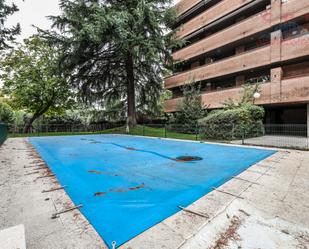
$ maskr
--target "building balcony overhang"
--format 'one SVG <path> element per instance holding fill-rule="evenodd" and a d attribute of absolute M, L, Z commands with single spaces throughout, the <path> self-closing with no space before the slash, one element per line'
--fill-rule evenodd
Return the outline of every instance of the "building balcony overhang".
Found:
<path fill-rule="evenodd" d="M 277 21 L 273 22 L 271 17 L 272 15 L 272 11 L 271 9 L 263 11 L 233 25 L 214 34 L 173 53 L 173 59 L 177 62 L 189 60 L 193 58 L 227 45 L 229 45 L 249 37 L 253 35 L 270 29 L 275 22 L 277 26 L 278 22 L 282 24 L 298 18 L 305 15 L 309 12 L 309 0 L 290 0 L 290 1 L 282 3 L 280 14 Z"/>
<path fill-rule="evenodd" d="M 254 102 L 259 105 L 268 105 L 298 103 L 302 103 L 309 102 L 309 75 L 303 76 L 286 79 L 283 79 L 280 83 L 279 87 L 276 82 L 270 82 L 261 84 L 261 98 Z M 236 102 L 240 100 L 243 94 L 243 88 L 238 87 L 217 91 L 202 93 L 202 104 L 210 109 L 215 109 L 222 108 L 227 100 L 232 100 Z M 179 102 L 183 98 L 174 98 L 166 101 L 164 106 L 165 112 L 171 113 L 177 111 L 177 106 Z"/>
<path fill-rule="evenodd" d="M 184 72 L 172 76 L 165 79 L 165 88 L 169 89 L 180 86 L 193 81 L 198 82 L 242 72 L 247 71 L 251 69 L 263 67 L 282 62 L 292 60 L 298 58 L 309 56 L 309 33 L 301 36 L 282 41 L 281 39 L 273 40 L 271 44 L 246 52 L 209 64 Z"/>

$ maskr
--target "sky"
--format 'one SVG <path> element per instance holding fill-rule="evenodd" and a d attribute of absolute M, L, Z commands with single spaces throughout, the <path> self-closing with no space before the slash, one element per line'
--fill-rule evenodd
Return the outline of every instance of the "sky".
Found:
<path fill-rule="evenodd" d="M 25 38 L 30 36 L 36 32 L 36 29 L 31 26 L 34 25 L 40 27 L 38 28 L 46 29 L 50 28 L 51 22 L 45 17 L 52 15 L 56 15 L 60 14 L 59 4 L 59 0 L 23 0 L 25 1 L 19 0 L 8 0 L 5 2 L 9 3 L 14 2 L 18 6 L 20 10 L 13 15 L 9 17 L 6 26 L 11 26 L 17 24 L 15 23 L 20 23 L 21 27 L 21 35 L 17 37 L 17 41 L 21 41 Z M 174 0 L 175 4 L 180 0 Z"/>
<path fill-rule="evenodd" d="M 51 22 L 45 17 L 52 15 L 56 15 L 60 14 L 60 12 L 58 4 L 59 4 L 58 0 L 23 0 L 25 1 L 19 0 L 6 0 L 7 3 L 13 2 L 19 7 L 19 11 L 13 15 L 9 17 L 6 26 L 14 25 L 19 22 L 21 26 L 21 35 L 16 39 L 21 42 L 23 39 L 28 37 L 35 33 L 36 29 L 31 26 L 33 25 L 37 26 L 43 29 L 47 29 L 50 28 Z"/>

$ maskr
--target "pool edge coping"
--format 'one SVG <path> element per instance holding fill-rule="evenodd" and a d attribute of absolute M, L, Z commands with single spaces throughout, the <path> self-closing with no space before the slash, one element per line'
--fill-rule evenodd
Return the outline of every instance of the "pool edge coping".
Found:
<path fill-rule="evenodd" d="M 268 159 L 273 157 L 279 153 L 277 152 L 285 152 L 289 150 L 279 149 L 279 148 L 275 150 L 271 148 L 265 148 L 261 146 L 240 145 L 234 144 L 230 144 L 211 142 L 203 142 L 191 140 L 187 140 L 170 138 L 163 138 L 144 136 L 139 136 L 123 134 L 95 134 L 95 136 L 106 135 L 116 136 L 137 137 L 142 138 L 157 139 L 171 141 L 178 141 L 192 143 L 192 142 L 202 144 L 208 144 L 226 146 L 232 147 L 247 148 L 263 149 L 275 152 L 273 154 L 254 164 L 238 174 L 237 176 L 247 172 L 247 171 Z M 165 223 L 167 220 L 172 219 L 178 215 L 186 216 L 187 215 L 183 210 L 179 209 L 179 211 L 146 230 L 118 247 L 116 248 L 127 248 L 128 244 L 134 243 L 134 240 L 142 237 L 152 229 L 156 229 L 159 226 Z M 202 199 L 217 191 L 213 190 L 208 193 L 192 203 L 187 207 L 189 209 L 193 206 L 198 204 Z M 94 227 L 82 213 L 78 209 L 78 211 L 90 224 L 104 243 L 104 245 L 108 247 L 103 238 L 97 232 Z M 237 180 L 233 178 L 230 179 L 223 184 L 218 187 L 219 189 L 226 185 L 230 184 L 232 182 L 236 182 Z M 65 195 L 69 198 L 72 203 L 75 203 L 71 199 L 69 195 L 65 191 Z M 31 147 L 32 145 L 28 138 L 26 138 L 26 142 L 27 141 Z M 90 134 L 85 136 L 91 136 Z"/>

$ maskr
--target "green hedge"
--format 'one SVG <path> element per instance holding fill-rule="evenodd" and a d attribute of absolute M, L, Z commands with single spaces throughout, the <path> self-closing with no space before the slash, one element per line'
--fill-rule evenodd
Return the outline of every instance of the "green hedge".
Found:
<path fill-rule="evenodd" d="M 7 137 L 8 132 L 8 128 L 6 124 L 0 123 L 0 145 L 2 145 L 6 139 Z"/>
<path fill-rule="evenodd" d="M 264 134 L 263 124 L 262 120 L 264 116 L 264 108 L 248 104 L 245 104 L 240 107 L 231 109 L 223 110 L 219 110 L 211 112 L 207 117 L 199 121 L 200 130 L 200 134 L 202 138 L 214 139 L 221 140 L 230 140 L 246 138 L 259 136 Z"/>

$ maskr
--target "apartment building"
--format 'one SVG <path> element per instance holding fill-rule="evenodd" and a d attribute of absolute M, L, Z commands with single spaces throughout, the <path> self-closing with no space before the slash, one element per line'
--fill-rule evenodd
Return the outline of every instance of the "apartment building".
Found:
<path fill-rule="evenodd" d="M 272 124 L 308 124 L 309 118 L 309 0 L 182 0 L 176 6 L 178 19 L 174 26 L 177 38 L 186 40 L 184 45 L 172 52 L 175 63 L 173 75 L 165 79 L 165 88 L 171 90 L 173 94 L 172 98 L 165 103 L 165 112 L 175 112 L 177 103 L 182 97 L 181 86 L 193 80 L 200 83 L 202 87 L 202 102 L 211 109 L 221 108 L 224 101 L 230 98 L 236 100 L 241 97 L 242 84 L 261 82 L 261 97 L 256 100 L 256 104 L 264 106 L 266 111 L 265 122 Z"/>

